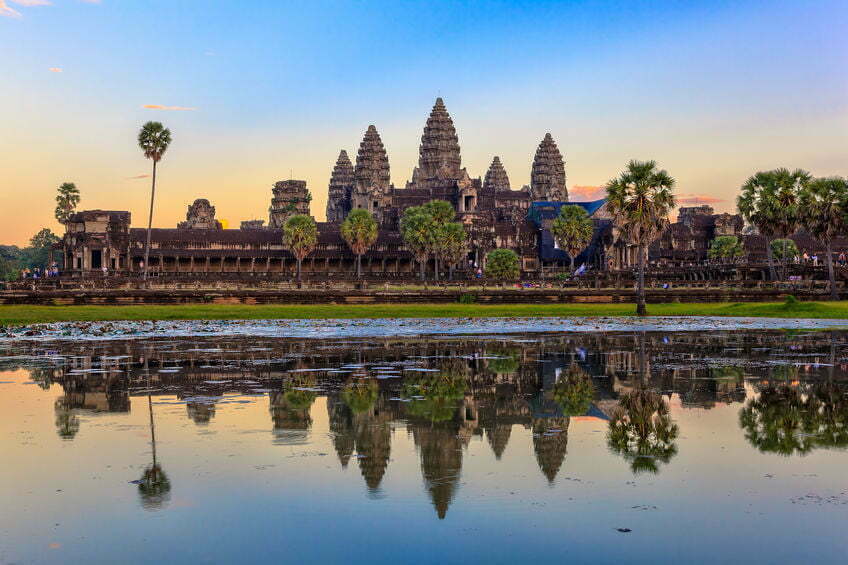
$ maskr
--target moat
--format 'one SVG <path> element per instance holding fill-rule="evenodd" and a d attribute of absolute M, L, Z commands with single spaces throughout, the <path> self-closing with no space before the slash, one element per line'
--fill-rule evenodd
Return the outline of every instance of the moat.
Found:
<path fill-rule="evenodd" d="M 581 562 L 843 562 L 848 546 L 843 530 L 848 516 L 848 331 L 737 329 L 705 323 L 691 331 L 669 325 L 650 331 L 598 331 L 591 327 L 574 332 L 367 336 L 354 331 L 322 339 L 224 334 L 214 324 L 208 334 L 149 337 L 146 325 L 133 339 L 81 338 L 71 329 L 0 339 L 0 440 L 5 458 L 0 470 L 0 563 L 291 562 L 515 563 L 566 560 Z"/>

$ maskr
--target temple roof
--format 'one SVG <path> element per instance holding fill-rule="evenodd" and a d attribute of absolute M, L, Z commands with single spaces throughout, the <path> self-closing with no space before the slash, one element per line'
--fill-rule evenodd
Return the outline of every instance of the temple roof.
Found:
<path fill-rule="evenodd" d="M 357 188 L 366 189 L 370 187 L 387 188 L 390 182 L 390 172 L 387 154 L 381 138 L 374 125 L 369 125 L 358 150 L 354 175 Z"/>
<path fill-rule="evenodd" d="M 419 151 L 419 178 L 430 178 L 438 176 L 439 172 L 448 173 L 448 176 L 458 175 L 461 167 L 460 149 L 456 132 L 453 122 L 445 107 L 442 98 L 437 98 L 424 128 Z"/>
<path fill-rule="evenodd" d="M 483 187 L 487 189 L 491 189 L 497 191 L 506 191 L 510 190 L 510 182 L 507 174 L 498 156 L 495 156 L 485 176 L 484 180 Z"/>
<path fill-rule="evenodd" d="M 534 200 L 557 201 L 567 201 L 568 197 L 566 186 L 566 177 L 563 158 L 557 146 L 550 133 L 547 133 L 537 148 L 531 171 L 531 193 Z"/>

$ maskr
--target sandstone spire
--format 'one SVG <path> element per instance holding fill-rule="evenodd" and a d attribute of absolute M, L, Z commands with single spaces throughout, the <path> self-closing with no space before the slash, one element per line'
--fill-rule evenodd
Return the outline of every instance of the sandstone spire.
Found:
<path fill-rule="evenodd" d="M 356 160 L 356 164 L 354 174 L 355 188 L 357 192 L 365 193 L 374 190 L 383 191 L 389 187 L 390 177 L 389 163 L 386 151 L 381 139 L 374 125 L 370 125 L 367 130 L 360 145 Z"/>
<path fill-rule="evenodd" d="M 550 133 L 547 133 L 537 148 L 531 171 L 531 198 L 535 201 L 568 201 L 568 196 L 566 186 L 566 178 L 563 158 L 557 146 Z"/>
<path fill-rule="evenodd" d="M 341 150 L 331 175 L 329 184 L 327 208 L 326 213 L 328 222 L 340 222 L 346 217 L 351 207 L 351 193 L 353 189 L 354 179 L 354 169 L 346 151 Z"/>
<path fill-rule="evenodd" d="M 445 107 L 442 98 L 437 98 L 430 115 L 425 125 L 419 152 L 419 174 L 421 178 L 430 178 L 438 176 L 440 170 L 451 176 L 458 176 L 461 164 L 460 149 L 456 132 L 453 122 Z"/>
<path fill-rule="evenodd" d="M 484 189 L 488 189 L 498 191 L 506 191 L 510 190 L 510 184 L 508 176 L 498 156 L 495 156 L 485 176 L 483 185 Z"/>

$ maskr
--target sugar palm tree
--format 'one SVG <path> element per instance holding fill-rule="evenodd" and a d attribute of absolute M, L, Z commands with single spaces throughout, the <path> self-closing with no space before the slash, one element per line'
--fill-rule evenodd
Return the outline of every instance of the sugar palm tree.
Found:
<path fill-rule="evenodd" d="M 144 124 L 141 129 L 138 136 L 138 143 L 143 152 L 145 157 L 153 162 L 150 206 L 145 249 L 143 278 L 147 278 L 149 267 L 149 254 L 156 181 L 156 173 L 157 163 L 160 161 L 170 144 L 172 139 L 170 130 L 166 128 L 159 122 L 150 121 Z"/>
<path fill-rule="evenodd" d="M 767 258 L 770 277 L 773 281 L 777 279 L 771 245 L 772 240 L 780 238 L 785 239 L 794 233 L 798 226 L 798 212 L 799 196 L 802 188 L 811 178 L 808 172 L 798 169 L 793 171 L 783 168 L 769 171 L 761 171 L 750 177 L 742 187 L 741 192 L 737 199 L 737 207 L 744 218 L 756 227 L 760 234 L 767 239 L 766 244 Z"/>
<path fill-rule="evenodd" d="M 357 277 L 361 278 L 362 274 L 361 265 L 361 256 L 376 242 L 378 235 L 378 230 L 377 223 L 371 214 L 366 209 L 354 209 L 348 215 L 341 225 L 340 230 L 342 237 L 356 256 L 357 260 Z"/>
<path fill-rule="evenodd" d="M 559 247 L 567 253 L 570 259 L 570 267 L 574 268 L 574 258 L 589 245 L 594 234 L 594 224 L 583 207 L 575 205 L 567 205 L 561 207 L 559 216 L 552 222 L 551 231 Z"/>
<path fill-rule="evenodd" d="M 60 185 L 57 192 L 56 201 L 57 203 L 54 214 L 58 222 L 64 225 L 68 220 L 72 213 L 73 214 L 80 200 L 80 192 L 73 182 L 65 182 Z"/>
<path fill-rule="evenodd" d="M 437 259 L 449 268 L 449 277 L 452 281 L 454 268 L 467 254 L 467 236 L 463 224 L 458 222 L 448 222 L 438 227 L 436 231 Z"/>
<path fill-rule="evenodd" d="M 420 266 L 420 277 L 424 281 L 426 264 L 429 257 L 432 244 L 434 225 L 433 217 L 420 206 L 413 206 L 405 210 L 400 222 L 400 230 L 405 245 L 413 255 Z"/>
<path fill-rule="evenodd" d="M 424 212 L 432 217 L 431 234 L 429 238 L 428 252 L 434 257 L 435 275 L 437 281 L 439 278 L 443 256 L 443 250 L 449 246 L 448 239 L 451 237 L 452 231 L 442 229 L 456 217 L 456 212 L 452 204 L 443 200 L 431 200 L 421 207 Z"/>
<path fill-rule="evenodd" d="M 627 169 L 606 185 L 607 197 L 607 209 L 612 216 L 615 224 L 625 238 L 637 246 L 638 254 L 637 299 L 637 315 L 646 315 L 644 280 L 645 265 L 648 246 L 655 240 L 668 223 L 668 214 L 676 203 L 672 191 L 676 181 L 664 170 L 658 170 L 655 160 L 643 162 L 632 160 L 628 164 Z"/>
<path fill-rule="evenodd" d="M 317 244 L 317 226 L 313 218 L 307 215 L 294 215 L 288 219 L 283 227 L 283 243 L 295 257 L 297 264 L 296 279 L 299 289 L 301 285 L 301 273 L 302 261 L 307 255 L 313 251 Z"/>
<path fill-rule="evenodd" d="M 831 296 L 831 300 L 838 300 L 838 294 L 836 289 L 832 253 L 832 241 L 837 235 L 844 234 L 848 228 L 848 180 L 840 177 L 814 179 L 805 186 L 801 192 L 799 209 L 802 226 L 826 246 L 826 256 Z"/>

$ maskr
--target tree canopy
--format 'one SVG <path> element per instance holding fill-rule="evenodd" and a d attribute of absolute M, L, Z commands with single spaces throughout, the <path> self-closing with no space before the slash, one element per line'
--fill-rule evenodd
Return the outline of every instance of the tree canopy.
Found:
<path fill-rule="evenodd" d="M 485 272 L 486 276 L 496 279 L 517 279 L 520 273 L 520 268 L 517 254 L 512 249 L 496 249 L 488 253 L 486 259 Z"/>
<path fill-rule="evenodd" d="M 572 268 L 574 265 L 574 258 L 590 244 L 594 233 L 594 224 L 583 207 L 575 205 L 566 205 L 561 207 L 559 215 L 552 223 L 551 232 L 558 246 L 568 254 Z"/>
<path fill-rule="evenodd" d="M 74 183 L 66 182 L 61 184 L 57 190 L 56 203 L 56 207 L 54 213 L 56 220 L 63 224 L 67 222 L 69 218 L 75 211 L 80 199 L 80 193 Z"/>

